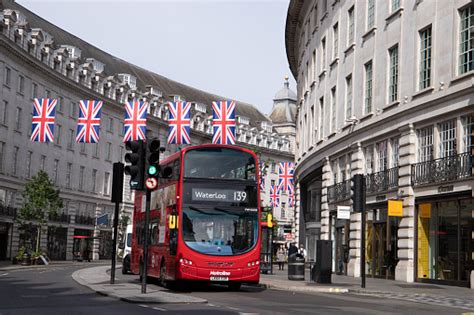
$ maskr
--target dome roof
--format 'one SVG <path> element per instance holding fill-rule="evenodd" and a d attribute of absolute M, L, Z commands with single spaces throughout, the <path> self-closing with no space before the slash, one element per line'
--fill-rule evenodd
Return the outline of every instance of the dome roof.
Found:
<path fill-rule="evenodd" d="M 289 87 L 288 77 L 285 77 L 285 80 L 284 87 L 275 94 L 274 101 L 283 100 L 291 100 L 296 102 L 297 101 L 297 97 L 296 95 Z"/>

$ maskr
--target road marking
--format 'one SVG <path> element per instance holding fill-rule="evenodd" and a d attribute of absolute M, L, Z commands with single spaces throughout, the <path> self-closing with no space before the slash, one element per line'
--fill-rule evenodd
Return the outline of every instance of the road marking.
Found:
<path fill-rule="evenodd" d="M 0 276 L 5 276 L 9 274 L 7 273 L 2 273 L 4 274 L 0 274 Z M 0 313 L 0 315 L 1 315 L 1 314 Z"/>
<path fill-rule="evenodd" d="M 153 307 L 154 311 L 155 310 L 166 312 L 168 310 L 161 308 L 157 307 Z"/>
<path fill-rule="evenodd" d="M 233 310 L 239 311 L 241 309 L 233 307 L 229 306 L 226 306 L 226 308 Z"/>

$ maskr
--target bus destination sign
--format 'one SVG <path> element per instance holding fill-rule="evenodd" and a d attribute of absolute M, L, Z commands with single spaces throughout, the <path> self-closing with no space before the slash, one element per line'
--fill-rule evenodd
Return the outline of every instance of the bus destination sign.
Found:
<path fill-rule="evenodd" d="M 248 202 L 248 197 L 247 192 L 243 191 L 234 190 L 228 189 L 192 188 L 192 201 L 210 201 L 214 202 L 218 201 L 227 202 Z"/>

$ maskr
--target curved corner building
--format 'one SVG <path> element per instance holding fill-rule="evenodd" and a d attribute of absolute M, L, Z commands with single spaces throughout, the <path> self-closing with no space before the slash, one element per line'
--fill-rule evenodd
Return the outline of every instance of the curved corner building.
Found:
<path fill-rule="evenodd" d="M 301 191 L 300 239 L 305 240 L 310 256 L 314 260 L 317 239 L 332 240 L 332 272 L 360 277 L 360 259 L 361 215 L 341 206 L 351 206 L 351 176 L 364 173 L 366 186 L 366 234 L 365 265 L 367 275 L 410 282 L 425 281 L 473 287 L 474 233 L 473 180 L 472 171 L 474 104 L 474 4 L 471 0 L 430 1 L 388 0 L 384 1 L 291 0 L 286 23 L 286 50 L 291 70 L 297 81 L 297 98 L 296 175 Z M 402 209 L 389 208 L 388 203 L 392 200 L 402 201 Z"/>

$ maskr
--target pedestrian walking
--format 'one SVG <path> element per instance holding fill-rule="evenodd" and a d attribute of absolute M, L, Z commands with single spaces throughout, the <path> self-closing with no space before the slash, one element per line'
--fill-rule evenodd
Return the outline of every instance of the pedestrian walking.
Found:
<path fill-rule="evenodd" d="M 298 248 L 297 248 L 295 243 L 293 243 L 295 242 L 291 243 L 288 251 L 288 255 L 289 261 L 291 257 L 297 255 L 298 253 Z"/>
<path fill-rule="evenodd" d="M 277 253 L 277 261 L 279 269 L 280 270 L 284 270 L 284 266 L 286 257 L 284 249 L 281 247 L 280 247 Z"/>

